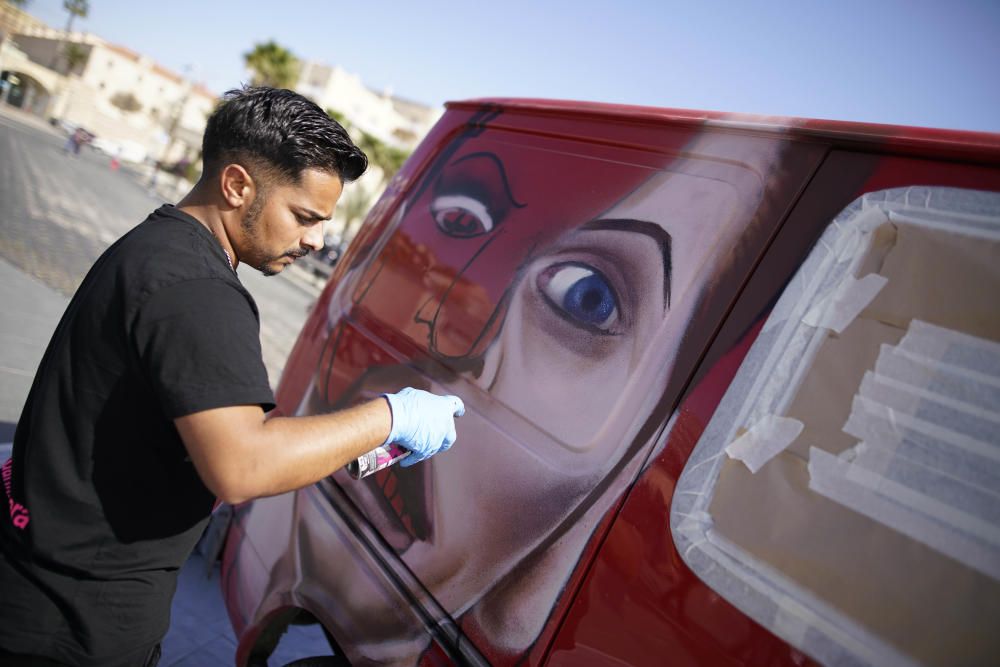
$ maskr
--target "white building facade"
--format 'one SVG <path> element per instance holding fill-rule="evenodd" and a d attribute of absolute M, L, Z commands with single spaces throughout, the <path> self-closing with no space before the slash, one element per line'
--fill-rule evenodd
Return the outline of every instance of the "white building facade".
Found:
<path fill-rule="evenodd" d="M 376 138 L 386 144 L 407 151 L 412 150 L 443 113 L 443 109 L 428 106 L 394 97 L 389 90 L 379 93 L 364 85 L 359 76 L 348 72 L 339 67 L 308 61 L 304 61 L 295 90 L 315 101 L 322 108 L 343 114 L 354 127 Z"/>
<path fill-rule="evenodd" d="M 214 94 L 139 54 L 86 33 L 66 33 L 48 28 L 37 28 L 29 32 L 12 35 L 8 38 L 22 58 L 6 58 L 2 67 L 25 82 L 27 91 L 15 101 L 16 105 L 43 117 L 60 119 L 72 125 L 81 125 L 113 146 L 118 146 L 133 161 L 152 160 L 175 161 L 183 157 L 192 158 L 197 154 L 206 120 L 217 102 Z M 70 70 L 65 55 L 68 44 L 79 54 L 79 62 Z M 51 73 L 42 77 L 41 69 Z"/>

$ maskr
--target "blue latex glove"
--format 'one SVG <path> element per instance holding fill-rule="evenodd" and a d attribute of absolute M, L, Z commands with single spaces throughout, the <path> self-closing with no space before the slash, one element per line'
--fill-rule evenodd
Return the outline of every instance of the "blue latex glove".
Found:
<path fill-rule="evenodd" d="M 452 395 L 441 396 L 424 391 L 408 387 L 395 394 L 383 394 L 389 403 L 392 414 L 392 428 L 385 444 L 394 443 L 412 452 L 400 461 L 401 466 L 408 467 L 450 447 L 457 438 L 454 417 L 463 415 L 465 411 L 464 404 L 459 397 Z"/>

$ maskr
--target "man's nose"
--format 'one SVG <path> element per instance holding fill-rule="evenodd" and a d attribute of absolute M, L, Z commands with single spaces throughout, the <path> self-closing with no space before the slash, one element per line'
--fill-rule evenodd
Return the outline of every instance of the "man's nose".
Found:
<path fill-rule="evenodd" d="M 303 238 L 303 245 L 304 245 L 314 251 L 318 251 L 322 249 L 324 245 L 323 226 L 322 222 L 317 222 L 317 223 L 308 228 L 304 237 Z"/>

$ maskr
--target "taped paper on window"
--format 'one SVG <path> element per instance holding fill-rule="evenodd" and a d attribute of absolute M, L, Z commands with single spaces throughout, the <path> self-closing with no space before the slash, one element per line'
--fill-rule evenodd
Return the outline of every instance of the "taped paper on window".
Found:
<path fill-rule="evenodd" d="M 773 415 L 767 415 L 727 447 L 725 451 L 732 458 L 741 460 L 752 473 L 756 473 L 761 467 L 779 453 L 787 448 L 802 432 L 803 424 L 799 420 Z"/>

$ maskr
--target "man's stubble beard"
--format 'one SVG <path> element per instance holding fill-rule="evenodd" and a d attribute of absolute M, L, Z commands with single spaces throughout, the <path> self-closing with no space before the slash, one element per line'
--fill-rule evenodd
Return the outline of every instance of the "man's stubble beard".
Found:
<path fill-rule="evenodd" d="M 241 226 L 244 232 L 245 237 L 250 243 L 251 247 L 257 248 L 259 239 L 259 220 L 266 201 L 266 193 L 262 188 L 251 203 L 244 218 L 241 222 Z M 270 259 L 265 258 L 258 265 L 253 266 L 265 276 L 272 276 L 280 272 L 269 267 Z"/>

